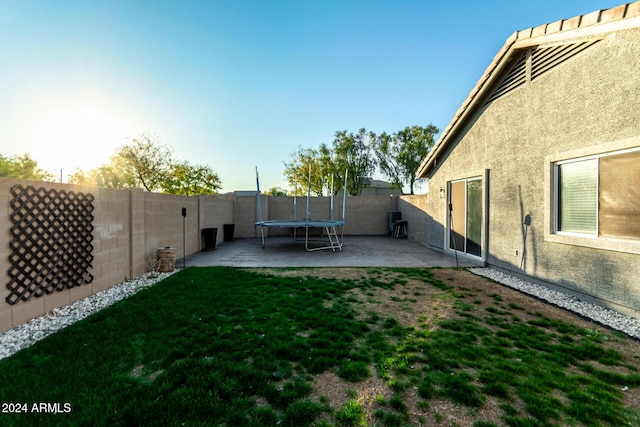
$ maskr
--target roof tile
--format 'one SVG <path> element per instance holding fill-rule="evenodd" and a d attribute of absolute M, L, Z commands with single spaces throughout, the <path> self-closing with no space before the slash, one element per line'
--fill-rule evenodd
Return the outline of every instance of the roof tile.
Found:
<path fill-rule="evenodd" d="M 580 23 L 580 27 L 583 27 L 591 25 L 596 24 L 599 22 L 601 14 L 601 10 L 597 10 L 588 14 L 582 15 L 582 19 Z"/>
<path fill-rule="evenodd" d="M 560 32 L 562 29 L 562 25 L 563 21 L 559 20 L 554 22 L 547 25 L 547 34 L 550 34 Z"/>
<path fill-rule="evenodd" d="M 607 10 L 603 10 L 601 16 L 601 22 L 613 21 L 624 18 L 628 5 L 624 4 Z"/>
<path fill-rule="evenodd" d="M 534 37 L 546 34 L 547 26 L 547 24 L 542 24 L 544 25 L 541 25 L 532 29 L 531 37 Z"/>
<path fill-rule="evenodd" d="M 562 30 L 564 31 L 574 29 L 579 27 L 582 17 L 581 15 L 572 18 L 563 20 Z"/>
<path fill-rule="evenodd" d="M 640 1 L 637 2 L 629 4 L 626 13 L 625 17 L 631 17 L 640 15 Z"/>

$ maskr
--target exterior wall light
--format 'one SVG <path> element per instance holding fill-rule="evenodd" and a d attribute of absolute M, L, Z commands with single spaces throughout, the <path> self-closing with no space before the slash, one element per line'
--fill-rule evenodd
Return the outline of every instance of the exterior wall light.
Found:
<path fill-rule="evenodd" d="M 444 199 L 446 194 L 445 188 L 444 187 L 440 187 L 439 192 L 439 197 L 442 199 Z"/>

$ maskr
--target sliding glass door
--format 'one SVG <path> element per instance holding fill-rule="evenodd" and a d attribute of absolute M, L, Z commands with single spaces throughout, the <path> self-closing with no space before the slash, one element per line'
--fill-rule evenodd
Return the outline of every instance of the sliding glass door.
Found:
<path fill-rule="evenodd" d="M 482 253 L 483 197 L 482 182 L 482 178 L 479 177 L 450 182 L 449 187 L 449 222 L 448 226 L 449 234 L 449 248 L 457 251 L 481 257 Z"/>

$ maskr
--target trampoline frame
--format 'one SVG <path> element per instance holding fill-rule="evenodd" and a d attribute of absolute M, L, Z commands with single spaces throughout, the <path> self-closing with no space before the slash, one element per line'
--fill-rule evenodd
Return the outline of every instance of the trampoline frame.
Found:
<path fill-rule="evenodd" d="M 321 219 L 319 220 L 310 219 L 310 211 L 309 207 L 310 199 L 310 179 L 308 185 L 306 211 L 306 215 L 305 219 L 297 220 L 297 186 L 294 192 L 294 205 L 293 220 L 262 220 L 261 199 L 258 171 L 256 166 L 257 200 L 258 221 L 253 225 L 260 227 L 261 235 L 262 248 L 265 249 L 265 242 L 264 227 L 271 228 L 292 228 L 294 240 L 297 240 L 296 229 L 305 228 L 305 248 L 308 252 L 331 249 L 334 253 L 337 249 L 342 251 L 343 239 L 343 231 L 346 217 L 347 173 L 345 170 L 344 192 L 342 215 L 342 220 L 334 220 L 334 207 L 333 176 L 331 182 L 331 198 L 330 219 L 326 220 Z M 317 241 L 317 239 L 309 239 L 309 229 L 316 228 L 325 229 L 329 243 L 328 245 L 319 247 L 309 247 L 309 241 Z M 338 235 L 338 228 L 340 228 L 340 234 Z"/>

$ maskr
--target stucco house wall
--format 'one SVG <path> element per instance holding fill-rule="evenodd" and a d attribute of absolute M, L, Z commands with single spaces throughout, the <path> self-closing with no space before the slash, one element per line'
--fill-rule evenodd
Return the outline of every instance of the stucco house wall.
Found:
<path fill-rule="evenodd" d="M 422 176 L 430 179 L 428 245 L 448 251 L 448 198 L 441 198 L 442 191 L 449 191 L 450 181 L 474 177 L 483 177 L 483 253 L 479 260 L 489 265 L 538 280 L 552 287 L 561 287 L 587 300 L 596 300 L 631 315 L 640 316 L 640 240 L 613 241 L 608 239 L 562 236 L 554 233 L 554 162 L 640 146 L 640 29 L 637 21 L 623 29 L 598 34 L 597 27 L 581 39 L 602 38 L 599 42 L 529 82 L 483 106 L 478 107 L 454 136 L 448 135 L 448 146 Z M 523 225 L 528 214 L 531 225 Z M 477 99 L 480 106 L 487 99 Z"/>

